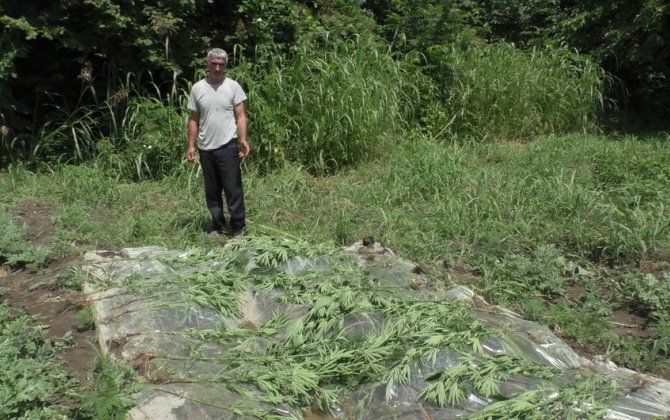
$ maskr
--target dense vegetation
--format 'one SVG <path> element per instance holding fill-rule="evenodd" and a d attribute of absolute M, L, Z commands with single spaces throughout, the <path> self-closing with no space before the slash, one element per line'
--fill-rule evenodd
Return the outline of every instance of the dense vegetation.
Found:
<path fill-rule="evenodd" d="M 669 207 L 667 161 L 670 156 L 667 137 L 619 138 L 575 134 L 540 138 L 531 143 L 471 143 L 447 145 L 421 136 L 405 142 L 397 138 L 371 162 L 324 177 L 315 177 L 301 167 L 289 165 L 268 175 L 249 171 L 244 178 L 249 206 L 250 234 L 300 238 L 311 243 L 346 244 L 370 234 L 403 256 L 418 262 L 439 285 L 464 284 L 474 288 L 491 302 L 501 304 L 545 325 L 588 354 L 604 354 L 623 366 L 662 375 L 668 361 L 670 298 L 668 216 Z M 80 254 L 91 249 L 117 249 L 124 246 L 163 245 L 176 249 L 219 247 L 222 243 L 203 234 L 210 221 L 202 203 L 202 183 L 196 167 L 182 164 L 172 176 L 149 182 L 129 182 L 98 162 L 82 165 L 59 165 L 42 174 L 15 166 L 2 176 L 3 213 L 36 201 L 50 208 L 54 231 L 47 248 L 28 244 L 20 228 L 8 229 L 12 241 L 0 244 L 0 254 L 14 256 L 12 264 L 36 267 L 63 256 Z M 633 313 L 646 323 L 631 327 L 621 326 L 614 313 Z"/>
<path fill-rule="evenodd" d="M 123 418 L 123 414 L 133 403 L 133 399 L 128 396 L 138 388 L 130 368 L 116 365 L 110 358 L 103 356 L 97 357 L 91 369 L 91 386 L 83 392 L 78 383 L 55 358 L 57 352 L 70 345 L 71 335 L 59 340 L 45 338 L 45 326 L 40 324 L 40 320 L 21 311 L 14 310 L 5 303 L 0 303 L 0 358 L 3 368 L 0 374 L 0 418 L 58 419 Z"/>
<path fill-rule="evenodd" d="M 184 162 L 187 90 L 203 73 L 203 57 L 210 46 L 224 46 L 231 55 L 230 76 L 240 81 L 247 91 L 251 155 L 244 163 L 250 233 L 297 237 L 312 243 L 346 244 L 370 234 L 401 255 L 421 263 L 434 279 L 471 286 L 493 303 L 505 305 L 549 327 L 587 353 L 604 353 L 626 367 L 661 374 L 667 368 L 670 338 L 670 138 L 664 132 L 626 133 L 621 122 L 642 121 L 649 128 L 666 120 L 670 90 L 668 5 L 660 0 L 616 1 L 600 6 L 556 0 L 518 4 L 509 1 L 419 0 L 372 0 L 191 2 L 172 0 L 160 3 L 125 1 L 50 2 L 39 7 L 12 0 L 1 3 L 0 68 L 0 262 L 12 268 L 40 269 L 51 260 L 92 249 L 160 244 L 176 248 L 219 246 L 201 233 L 208 225 L 198 167 Z M 13 209 L 36 201 L 50 208 L 54 232 L 47 244 L 30 244 Z M 56 410 L 41 393 L 28 405 L 14 399 L 7 410 Z M 614 313 L 631 313 L 644 320 L 635 336 L 624 332 Z M 42 378 L 54 393 L 60 373 Z M 0 307 L 7 324 L 21 317 Z M 49 359 L 54 348 L 50 343 L 38 356 Z"/>
<path fill-rule="evenodd" d="M 184 89 L 201 72 L 203 55 L 212 45 L 220 45 L 234 53 L 234 64 L 247 63 L 242 77 L 248 88 L 270 89 L 278 70 L 300 72 L 304 83 L 311 83 L 306 71 L 310 59 L 302 54 L 308 50 L 316 60 L 323 53 L 328 64 L 328 54 L 347 54 L 341 43 L 356 38 L 386 40 L 378 49 L 382 61 L 391 52 L 398 65 L 411 66 L 403 71 L 428 76 L 420 81 L 421 95 L 405 91 L 412 98 L 421 98 L 421 110 L 414 109 L 413 124 L 435 114 L 434 106 L 446 106 L 446 123 L 469 98 L 453 97 L 452 90 L 467 74 L 460 71 L 461 54 L 469 55 L 471 65 L 493 53 L 499 55 L 497 63 L 506 66 L 504 60 L 525 61 L 522 54 L 542 55 L 541 60 L 577 61 L 576 66 L 563 67 L 563 72 L 582 72 L 581 60 L 564 51 L 577 51 L 607 71 L 619 81 L 598 92 L 606 99 L 616 99 L 626 113 L 618 118 L 643 117 L 647 125 L 667 120 L 670 88 L 669 6 L 661 0 L 616 1 L 600 5 L 558 0 L 517 3 L 508 1 L 422 0 L 418 1 L 338 0 L 298 2 L 243 0 L 224 2 L 194 2 L 174 0 L 158 2 L 110 1 L 53 2 L 39 5 L 7 0 L 0 7 L 0 20 L 3 28 L 0 37 L 0 122 L 4 127 L 0 144 L 4 162 L 30 158 L 37 151 L 41 157 L 62 155 L 79 160 L 93 152 L 94 146 L 71 141 L 70 126 L 74 121 L 95 121 L 95 143 L 106 137 L 113 138 L 124 117 L 118 108 L 138 96 L 164 97 L 173 88 Z M 45 136 L 61 129 L 70 141 L 59 137 L 43 143 Z M 427 127 L 432 135 L 445 134 L 441 123 Z M 280 111 L 271 122 L 282 128 L 287 126 Z M 261 96 L 257 105 L 277 105 L 271 97 Z M 516 80 L 509 84 L 532 89 Z M 537 77 L 554 77 L 542 71 Z M 520 72 L 521 80 L 533 76 Z M 370 71 L 374 69 L 360 67 L 355 71 Z M 521 51 L 498 51 L 499 47 Z M 547 106 L 534 110 L 540 114 Z"/>

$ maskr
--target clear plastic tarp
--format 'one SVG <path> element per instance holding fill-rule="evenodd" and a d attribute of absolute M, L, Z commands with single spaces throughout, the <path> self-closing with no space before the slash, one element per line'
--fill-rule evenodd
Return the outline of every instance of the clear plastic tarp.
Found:
<path fill-rule="evenodd" d="M 427 277 L 417 265 L 376 244 L 358 243 L 344 250 L 309 245 L 284 239 L 248 236 L 231 240 L 222 249 L 177 251 L 154 247 L 88 252 L 83 270 L 87 274 L 86 289 L 95 311 L 101 350 L 136 368 L 147 384 L 128 415 L 130 419 L 197 419 L 270 417 L 401 418 L 498 418 L 505 416 L 535 418 L 592 416 L 617 419 L 649 419 L 670 416 L 670 385 L 667 381 L 618 367 L 603 358 L 582 358 L 547 328 L 521 318 L 505 308 L 493 306 L 465 286 L 447 286 Z"/>

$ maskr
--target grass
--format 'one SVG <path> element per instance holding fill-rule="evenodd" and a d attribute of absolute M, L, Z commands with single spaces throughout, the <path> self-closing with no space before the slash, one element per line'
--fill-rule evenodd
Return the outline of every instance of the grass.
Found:
<path fill-rule="evenodd" d="M 503 255 L 509 252 L 528 252 L 540 246 L 552 244 L 586 259 L 611 262 L 638 261 L 646 256 L 659 256 L 667 246 L 667 210 L 663 204 L 668 199 L 664 180 L 654 184 L 659 200 L 644 205 L 634 206 L 637 195 L 636 179 L 623 188 L 604 185 L 593 174 L 594 152 L 612 145 L 606 137 L 565 136 L 548 138 L 529 145 L 511 144 L 477 145 L 442 145 L 429 141 L 401 142 L 391 153 L 373 164 L 326 178 L 314 178 L 295 167 L 288 168 L 280 175 L 248 179 L 252 200 L 257 196 L 256 205 L 251 206 L 251 221 L 306 235 L 319 241 L 332 239 L 336 229 L 340 237 L 348 224 L 351 238 L 359 238 L 371 233 L 385 243 L 391 243 L 404 255 L 424 261 L 445 258 L 454 253 L 487 256 Z M 646 147 L 649 158 L 661 162 L 668 158 L 668 150 L 640 143 L 641 149 Z"/>
<path fill-rule="evenodd" d="M 232 72 L 232 78 L 238 78 L 249 90 L 250 132 L 254 133 L 254 165 L 265 171 L 281 167 L 285 161 L 297 163 L 312 173 L 324 175 L 355 163 L 365 161 L 385 145 L 385 138 L 389 132 L 398 131 L 405 126 L 412 108 L 418 106 L 419 84 L 428 80 L 422 80 L 415 69 L 394 58 L 389 47 L 361 35 L 350 42 L 330 44 L 327 49 L 298 48 L 286 62 L 276 61 L 261 69 L 246 64 Z"/>
<path fill-rule="evenodd" d="M 607 74 L 589 59 L 564 49 L 541 50 L 537 49 L 523 50 L 507 44 L 497 43 L 471 46 L 465 49 L 457 45 L 433 47 L 428 53 L 434 63 L 433 78 L 438 79 L 443 109 L 426 116 L 427 122 L 440 130 L 434 137 L 444 134 L 444 138 L 473 135 L 493 141 L 504 140 L 529 140 L 548 133 L 591 132 L 597 130 L 599 118 L 610 105 L 605 98 L 605 92 L 611 81 Z"/>
<path fill-rule="evenodd" d="M 668 330 L 660 327 L 670 312 L 663 298 L 668 282 L 670 200 L 666 162 L 670 160 L 670 150 L 666 138 L 637 139 L 632 137 L 615 139 L 599 136 L 570 135 L 548 137 L 529 144 L 507 143 L 443 143 L 423 138 L 401 141 L 371 163 L 320 178 L 293 164 L 266 176 L 248 172 L 245 177 L 250 232 L 300 238 L 312 243 L 346 244 L 369 234 L 404 257 L 423 263 L 451 283 L 464 283 L 476 289 L 494 303 L 500 303 L 563 332 L 564 337 L 599 352 L 610 351 L 613 358 L 629 366 L 655 372 L 663 370 L 667 353 Z M 55 230 L 49 252 L 59 255 L 76 254 L 94 248 L 116 249 L 126 246 L 159 245 L 182 249 L 194 246 L 215 247 L 217 243 L 203 234 L 210 222 L 202 198 L 202 184 L 196 166 L 183 166 L 174 176 L 151 182 L 124 182 L 95 165 L 59 166 L 46 175 L 16 167 L 1 175 L 0 193 L 7 198 L 1 210 L 6 211 L 35 196 L 53 207 Z M 621 308 L 647 318 L 651 333 L 650 338 L 631 340 L 614 333 L 610 313 Z M 566 297 L 566 290 L 577 285 L 591 291 L 581 296 Z M 651 264 L 656 272 L 641 272 L 640 265 Z M 657 358 L 644 356 L 652 350 Z"/>

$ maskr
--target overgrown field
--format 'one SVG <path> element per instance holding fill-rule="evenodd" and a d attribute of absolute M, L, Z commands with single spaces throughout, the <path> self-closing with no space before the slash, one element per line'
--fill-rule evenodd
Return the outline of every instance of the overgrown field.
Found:
<path fill-rule="evenodd" d="M 314 176 L 294 164 L 263 176 L 250 171 L 245 178 L 250 234 L 293 237 L 313 243 L 347 244 L 370 235 L 400 255 L 420 263 L 433 278 L 447 285 L 464 284 L 474 288 L 491 302 L 504 305 L 547 326 L 588 354 L 604 354 L 626 367 L 667 376 L 670 335 L 670 165 L 670 145 L 667 138 L 617 138 L 571 135 L 543 138 L 532 143 L 448 144 L 421 138 L 389 138 L 387 152 L 367 164 L 328 176 Z M 8 265 L 37 269 L 51 261 L 95 249 L 117 249 L 130 246 L 161 245 L 182 250 L 191 246 L 218 247 L 222 243 L 205 235 L 210 220 L 204 206 L 202 184 L 197 167 L 184 164 L 172 177 L 157 181 L 123 182 L 94 163 L 85 165 L 61 165 L 40 174 L 16 167 L 1 175 L 0 193 L 3 197 L 1 254 Z M 37 204 L 50 208 L 49 222 L 55 227 L 48 243 L 37 246 L 28 242 L 15 210 Z M 638 320 L 629 326 L 616 316 L 626 314 Z"/>
<path fill-rule="evenodd" d="M 620 365 L 668 377 L 670 319 L 670 138 L 664 133 L 645 136 L 596 134 L 608 77 L 590 61 L 566 51 L 525 51 L 499 45 L 433 50 L 436 77 L 413 65 L 412 57 L 396 61 L 391 52 L 362 38 L 324 50 L 299 50 L 286 62 L 257 63 L 240 59 L 230 73 L 248 88 L 251 155 L 243 164 L 249 234 L 296 238 L 315 244 L 346 245 L 369 235 L 404 258 L 413 259 L 437 283 L 469 285 L 493 304 L 501 304 L 547 326 L 586 355 L 605 354 Z M 176 82 L 171 88 L 140 86 L 130 74 L 123 88 L 98 101 L 91 85 L 81 95 L 94 95 L 97 103 L 73 110 L 56 109 L 53 122 L 32 138 L 0 138 L 3 169 L 0 175 L 0 256 L 3 268 L 41 271 L 53 261 L 81 256 L 87 250 L 159 245 L 175 249 L 221 247 L 221 239 L 206 237 L 209 221 L 199 169 L 181 159 L 185 146 L 184 94 L 189 83 Z M 40 218 L 30 220 L 50 233 L 32 241 L 24 214 L 38 207 Z M 120 390 L 111 408 L 122 409 L 128 403 Z M 119 387 L 101 385 L 102 395 L 113 396 Z"/>

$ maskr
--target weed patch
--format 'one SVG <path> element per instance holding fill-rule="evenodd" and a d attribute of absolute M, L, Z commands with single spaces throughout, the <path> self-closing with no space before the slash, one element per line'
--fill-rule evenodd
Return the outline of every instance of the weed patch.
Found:
<path fill-rule="evenodd" d="M 68 399 L 74 401 L 77 397 L 75 382 L 55 360 L 57 352 L 68 345 L 67 341 L 53 341 L 45 338 L 45 327 L 39 324 L 35 318 L 24 313 L 12 311 L 4 302 L 0 307 L 0 375 L 0 418 L 34 418 L 38 419 L 65 418 L 69 410 L 66 404 Z"/>
<path fill-rule="evenodd" d="M 4 263 L 11 267 L 28 267 L 32 269 L 44 268 L 50 257 L 50 251 L 47 247 L 40 245 L 35 245 L 28 243 L 26 230 L 17 226 L 12 218 L 8 214 L 0 212 L 0 263 Z"/>
<path fill-rule="evenodd" d="M 81 402 L 75 413 L 82 418 L 117 419 L 125 419 L 128 410 L 134 405 L 135 401 L 131 395 L 141 389 L 141 385 L 137 382 L 137 376 L 131 367 L 117 364 L 109 356 L 98 356 L 95 361 L 90 373 L 94 385 L 81 396 Z"/>

